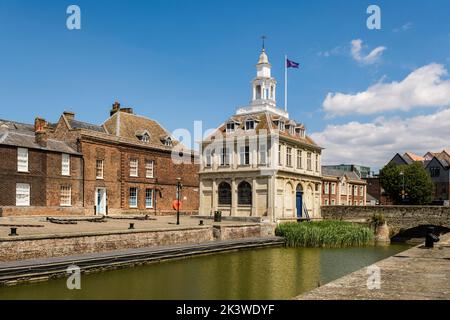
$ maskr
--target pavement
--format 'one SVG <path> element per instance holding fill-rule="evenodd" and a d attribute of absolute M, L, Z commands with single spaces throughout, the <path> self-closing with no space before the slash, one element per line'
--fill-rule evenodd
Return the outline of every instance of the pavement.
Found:
<path fill-rule="evenodd" d="M 433 249 L 424 248 L 423 244 L 390 257 L 327 284 L 295 298 L 299 300 L 450 300 L 450 234 L 442 235 L 440 240 Z M 379 270 L 379 277 L 372 272 Z M 380 281 L 378 286 L 376 281 L 378 277 Z"/>
<path fill-rule="evenodd" d="M 79 221 L 75 224 L 58 224 L 47 221 L 45 217 L 0 217 L 0 241 L 5 238 L 12 239 L 9 235 L 11 227 L 17 227 L 17 232 L 19 237 L 26 236 L 65 235 L 85 233 L 128 231 L 130 223 L 134 223 L 135 230 L 149 230 L 182 229 L 199 227 L 199 219 L 193 218 L 189 216 L 180 216 L 180 225 L 176 225 L 176 216 L 149 216 L 150 220 L 138 220 L 129 219 L 135 216 L 111 216 L 114 217 L 120 217 L 128 219 L 111 219 L 107 218 L 105 222 L 97 222 Z M 250 225 L 256 223 L 229 221 L 223 221 L 220 223 L 214 223 L 212 219 L 203 219 L 204 226 L 215 225 Z M 100 218 L 97 216 L 82 216 L 78 217 L 54 217 L 60 219 L 75 219 Z"/>

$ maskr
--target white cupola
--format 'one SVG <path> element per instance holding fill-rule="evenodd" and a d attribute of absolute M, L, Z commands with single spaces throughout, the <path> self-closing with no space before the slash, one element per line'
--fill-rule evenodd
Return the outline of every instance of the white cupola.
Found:
<path fill-rule="evenodd" d="M 253 92 L 252 100 L 251 104 L 254 105 L 268 104 L 276 108 L 276 81 L 271 75 L 271 65 L 269 62 L 269 60 L 264 48 L 263 48 L 258 61 L 256 68 L 257 73 L 255 78 L 252 80 Z"/>
<path fill-rule="evenodd" d="M 252 99 L 249 106 L 242 107 L 238 107 L 236 111 L 237 115 L 257 113 L 260 112 L 270 112 L 284 117 L 289 119 L 289 114 L 284 110 L 277 108 L 276 101 L 276 80 L 271 75 L 271 65 L 263 43 L 263 47 L 256 65 L 256 76 L 252 81 Z"/>

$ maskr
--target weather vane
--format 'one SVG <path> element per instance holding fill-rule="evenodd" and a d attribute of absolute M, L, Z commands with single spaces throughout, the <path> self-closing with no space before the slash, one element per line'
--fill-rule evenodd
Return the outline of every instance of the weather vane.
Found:
<path fill-rule="evenodd" d="M 268 38 L 264 35 L 260 38 L 262 38 L 262 49 L 265 50 L 265 39 L 266 39 Z"/>

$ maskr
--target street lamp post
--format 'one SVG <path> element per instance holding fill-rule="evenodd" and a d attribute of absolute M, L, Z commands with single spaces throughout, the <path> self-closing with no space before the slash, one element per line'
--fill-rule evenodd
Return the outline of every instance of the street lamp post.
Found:
<path fill-rule="evenodd" d="M 402 178 L 402 193 L 401 191 L 402 197 L 402 202 L 404 202 L 405 198 L 405 183 L 404 172 L 402 171 L 400 171 L 400 175 Z"/>
<path fill-rule="evenodd" d="M 182 190 L 181 177 L 177 178 L 177 220 L 176 224 L 179 225 L 180 223 L 180 214 L 179 210 L 180 208 L 181 188 Z"/>

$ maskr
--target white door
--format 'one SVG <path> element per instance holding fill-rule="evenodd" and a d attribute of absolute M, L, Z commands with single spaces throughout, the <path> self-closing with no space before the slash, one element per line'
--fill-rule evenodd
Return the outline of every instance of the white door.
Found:
<path fill-rule="evenodd" d="M 96 204 L 95 202 L 96 208 L 96 214 L 101 215 L 106 215 L 106 189 L 104 188 L 97 188 L 95 194 Z"/>

